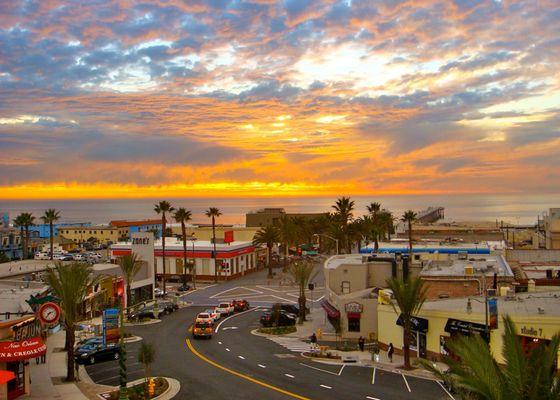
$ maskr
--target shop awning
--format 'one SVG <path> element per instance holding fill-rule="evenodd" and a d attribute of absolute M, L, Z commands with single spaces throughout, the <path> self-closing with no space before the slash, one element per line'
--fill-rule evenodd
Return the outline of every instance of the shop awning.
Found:
<path fill-rule="evenodd" d="M 450 333 L 460 333 L 467 336 L 472 333 L 476 333 L 484 336 L 486 328 L 484 324 L 480 324 L 472 322 L 465 321 L 453 319 L 449 318 L 447 322 L 444 331 Z"/>
<path fill-rule="evenodd" d="M 15 378 L 15 376 L 14 372 L 5 370 L 0 370 L 0 384 L 5 384 L 11 380 Z"/>
<path fill-rule="evenodd" d="M 428 320 L 423 318 L 417 317 L 412 317 L 411 320 L 412 329 L 416 331 L 423 332 L 427 332 L 428 328 Z M 403 321 L 402 314 L 400 314 L 396 322 L 397 325 L 402 326 L 403 326 Z"/>
<path fill-rule="evenodd" d="M 18 361 L 35 358 L 45 354 L 47 349 L 46 345 L 40 337 L 35 337 L 19 341 L 0 341 L 0 362 L 9 362 Z"/>
<path fill-rule="evenodd" d="M 339 318 L 340 316 L 340 312 L 325 299 L 321 300 L 320 304 L 330 318 Z"/>

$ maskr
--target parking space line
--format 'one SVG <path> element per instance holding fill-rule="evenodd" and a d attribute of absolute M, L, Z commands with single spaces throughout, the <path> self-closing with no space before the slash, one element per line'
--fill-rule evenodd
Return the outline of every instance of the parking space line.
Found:
<path fill-rule="evenodd" d="M 376 367 L 373 368 L 372 379 L 371 383 L 372 385 L 375 384 L 376 368 Z"/>
<path fill-rule="evenodd" d="M 230 349 L 228 348 L 224 349 L 229 352 L 230 352 Z"/>
<path fill-rule="evenodd" d="M 296 377 L 290 374 L 283 374 L 286 376 L 293 379 L 294 378 Z"/>
<path fill-rule="evenodd" d="M 381 400 L 381 399 L 374 397 L 370 396 L 366 396 L 366 399 L 373 400 Z"/>
<path fill-rule="evenodd" d="M 330 371 L 319 368 L 309 365 L 303 363 L 299 363 L 299 364 L 308 368 L 309 368 L 320 371 L 337 376 L 338 376 L 338 374 Z"/>
<path fill-rule="evenodd" d="M 343 364 L 337 375 L 340 376 L 342 373 L 346 365 L 344 364 Z"/>
<path fill-rule="evenodd" d="M 322 384 L 319 386 L 327 389 L 332 389 L 332 387 L 325 385 Z"/>
<path fill-rule="evenodd" d="M 261 368 L 266 368 L 266 366 L 261 364 L 259 364 L 257 365 Z"/>
<path fill-rule="evenodd" d="M 238 359 L 239 358 L 243 360 L 246 358 L 240 355 L 238 355 Z"/>
<path fill-rule="evenodd" d="M 406 378 L 404 374 L 401 373 L 401 375 L 403 378 L 407 388 L 410 393 L 411 391 L 411 389 Z"/>
<path fill-rule="evenodd" d="M 217 343 L 221 345 L 223 343 L 221 341 L 217 341 L 219 342 Z"/>
<path fill-rule="evenodd" d="M 455 399 L 451 394 L 440 381 L 436 381 L 441 387 L 449 397 L 453 400 L 455 400 Z"/>

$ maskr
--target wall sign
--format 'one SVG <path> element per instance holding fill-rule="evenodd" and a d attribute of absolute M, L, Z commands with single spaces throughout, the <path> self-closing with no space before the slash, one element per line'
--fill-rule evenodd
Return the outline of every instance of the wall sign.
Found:
<path fill-rule="evenodd" d="M 38 319 L 34 318 L 27 321 L 21 323 L 12 327 L 14 341 L 21 341 L 41 335 L 42 331 L 41 323 Z"/>
<path fill-rule="evenodd" d="M 350 302 L 352 303 L 347 303 L 345 306 L 345 311 L 348 313 L 362 313 L 363 311 L 363 305 L 359 303 L 355 302 Z"/>
<path fill-rule="evenodd" d="M 149 245 L 150 243 L 150 238 L 148 237 L 133 237 L 132 240 L 132 244 L 135 245 Z"/>
<path fill-rule="evenodd" d="M 523 326 L 522 328 L 521 326 L 520 332 L 522 335 L 538 337 L 543 337 L 543 332 L 542 328 L 538 328 Z"/>
<path fill-rule="evenodd" d="M 17 341 L 8 341 L 0 342 L 0 362 L 6 362 L 20 361 L 23 360 L 38 357 L 46 353 L 47 347 L 40 337 L 33 337 L 25 340 Z"/>

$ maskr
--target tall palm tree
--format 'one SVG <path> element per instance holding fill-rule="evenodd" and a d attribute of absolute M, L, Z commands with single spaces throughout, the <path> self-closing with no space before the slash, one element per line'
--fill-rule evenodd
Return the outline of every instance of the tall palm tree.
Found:
<path fill-rule="evenodd" d="M 162 281 L 163 287 L 163 294 L 165 297 L 166 291 L 166 264 L 165 247 L 166 227 L 167 221 L 166 217 L 166 213 L 170 213 L 174 211 L 174 209 L 168 201 L 161 201 L 155 205 L 154 211 L 158 214 L 161 214 L 162 226 L 162 250 L 163 272 L 163 277 Z M 157 272 L 157 265 L 156 267 L 156 274 Z"/>
<path fill-rule="evenodd" d="M 404 369 L 410 369 L 410 335 L 412 328 L 411 318 L 419 313 L 426 299 L 426 289 L 423 285 L 423 281 L 419 277 L 403 279 L 393 277 L 387 281 L 388 287 L 392 290 L 396 303 L 391 303 L 395 312 L 401 315 L 403 326 L 403 342 L 404 364 Z"/>
<path fill-rule="evenodd" d="M 335 216 L 338 221 L 341 225 L 344 232 L 344 239 L 343 246 L 346 250 L 347 253 L 351 253 L 351 244 L 348 236 L 348 223 L 352 220 L 353 216 L 353 212 L 355 203 L 348 197 L 340 197 L 335 203 L 332 207 L 335 211 Z"/>
<path fill-rule="evenodd" d="M 21 235 L 23 255 L 22 258 L 25 259 L 29 256 L 29 249 L 30 233 L 29 228 L 34 225 L 35 217 L 30 213 L 24 212 L 17 216 L 14 220 L 14 226 L 19 227 Z"/>
<path fill-rule="evenodd" d="M 24 218 L 21 214 L 14 218 L 13 223 L 14 227 L 21 229 L 20 230 L 20 242 L 22 247 L 21 258 L 24 259 L 25 257 L 25 233 L 24 222 Z"/>
<path fill-rule="evenodd" d="M 187 210 L 184 208 L 180 208 L 175 211 L 174 217 L 175 221 L 181 224 L 181 228 L 183 245 L 183 284 L 186 284 L 186 279 L 187 257 L 187 240 L 186 227 L 186 223 L 192 219 L 192 215 L 191 211 Z M 193 264 L 192 268 L 196 267 Z M 192 276 L 192 269 L 191 274 Z M 194 279 L 193 284 L 194 286 Z"/>
<path fill-rule="evenodd" d="M 50 249 L 50 259 L 53 260 L 54 235 L 54 223 L 60 219 L 60 213 L 54 209 L 47 209 L 44 214 L 44 215 L 40 217 L 45 224 L 49 224 L 49 229 Z"/>
<path fill-rule="evenodd" d="M 213 250 L 212 257 L 214 260 L 214 266 L 215 282 L 219 281 L 218 280 L 218 276 L 217 274 L 218 270 L 218 266 L 216 264 L 216 245 L 215 222 L 215 218 L 216 218 L 222 215 L 221 211 L 217 208 L 215 207 L 211 207 L 206 211 L 205 215 L 210 218 L 211 218 L 212 223 L 213 243 Z"/>
<path fill-rule="evenodd" d="M 449 383 L 464 399 L 483 400 L 560 400 L 560 379 L 556 373 L 556 360 L 560 344 L 560 334 L 555 334 L 547 345 L 543 341 L 526 355 L 523 349 L 515 325 L 509 316 L 505 316 L 503 320 L 504 326 L 502 355 L 506 363 L 503 367 L 497 364 L 486 341 L 478 335 L 462 336 L 450 342 L 448 346 L 452 353 L 460 359 L 445 356 L 444 361 L 449 367 L 448 372 L 444 374 L 431 364 L 422 360 L 422 364 L 433 372 L 441 379 Z"/>
<path fill-rule="evenodd" d="M 132 254 L 127 254 L 118 258 L 118 262 L 126 284 L 126 304 L 127 308 L 132 307 L 131 286 L 134 277 L 139 271 L 142 265 L 142 262 L 135 253 L 130 253 Z"/>
<path fill-rule="evenodd" d="M 378 253 L 379 245 L 379 238 L 382 228 L 382 222 L 380 218 L 381 204 L 377 202 L 373 202 L 366 207 L 371 217 L 372 221 L 372 231 L 374 238 L 374 252 Z"/>
<path fill-rule="evenodd" d="M 299 303 L 299 323 L 303 323 L 305 321 L 306 309 L 306 301 L 305 290 L 312 276 L 312 273 L 314 269 L 314 265 L 312 263 L 305 261 L 299 261 L 291 264 L 289 268 L 289 272 L 293 279 L 298 284 L 299 290 L 298 305 Z"/>
<path fill-rule="evenodd" d="M 66 333 L 67 353 L 67 372 L 66 381 L 75 381 L 74 356 L 75 332 L 76 324 L 80 316 L 79 310 L 83 303 L 90 287 L 95 286 L 101 278 L 92 276 L 92 267 L 84 263 L 72 263 L 67 265 L 57 262 L 53 268 L 48 268 L 46 272 L 46 280 L 55 296 L 59 298 Z"/>
<path fill-rule="evenodd" d="M 296 239 L 297 234 L 296 231 L 296 227 L 293 219 L 287 216 L 282 216 L 278 221 L 276 225 L 280 239 L 284 246 L 285 255 L 284 260 L 284 266 L 286 265 L 289 254 L 289 249 Z"/>
<path fill-rule="evenodd" d="M 271 260 L 273 246 L 280 241 L 280 236 L 278 230 L 275 226 L 271 225 L 267 225 L 256 232 L 253 239 L 253 244 L 258 245 L 266 245 L 267 249 L 267 255 L 268 275 L 269 279 L 273 277 Z"/>
<path fill-rule="evenodd" d="M 408 231 L 409 253 L 409 259 L 412 260 L 413 249 L 412 244 L 412 226 L 413 222 L 417 220 L 417 215 L 414 211 L 410 210 L 407 210 L 403 215 L 401 219 L 402 222 L 406 222 L 408 225 Z"/>

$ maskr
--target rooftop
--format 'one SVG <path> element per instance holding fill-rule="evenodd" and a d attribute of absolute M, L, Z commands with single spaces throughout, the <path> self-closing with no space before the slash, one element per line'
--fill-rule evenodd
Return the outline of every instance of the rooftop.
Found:
<path fill-rule="evenodd" d="M 216 242 L 216 250 L 226 250 L 243 248 L 254 245 L 249 241 L 234 241 L 229 244 Z M 183 250 L 183 243 L 181 239 L 174 237 L 166 237 L 165 242 L 166 250 Z M 194 246 L 195 250 L 213 250 L 214 245 L 211 241 L 205 240 L 194 240 Z M 131 247 L 131 241 L 119 242 L 111 246 L 111 248 L 120 248 L 127 249 Z M 162 240 L 160 238 L 155 240 L 154 248 L 158 249 L 162 249 Z M 187 251 L 193 248 L 193 241 L 187 239 Z"/>
<path fill-rule="evenodd" d="M 162 223 L 161 219 L 146 219 L 144 220 L 117 220 L 111 221 L 110 220 L 109 225 L 116 227 L 125 227 L 136 226 L 153 225 L 157 225 Z"/>
<path fill-rule="evenodd" d="M 466 273 L 466 267 L 473 267 L 473 275 L 478 275 L 483 274 L 487 276 L 493 276 L 495 272 L 499 276 L 513 277 L 513 273 L 509 265 L 502 255 L 494 254 L 487 257 L 471 257 L 466 260 L 453 259 L 439 262 L 431 260 L 428 260 L 421 272 L 421 276 L 460 276 L 471 275 Z"/>
<path fill-rule="evenodd" d="M 0 312 L 20 313 L 23 312 L 32 312 L 31 307 L 25 302 L 31 297 L 29 296 L 45 292 L 48 288 L 48 286 L 41 282 L 6 281 L 0 281 L 0 304 L 2 304 Z"/>
<path fill-rule="evenodd" d="M 324 264 L 324 268 L 329 269 L 335 269 L 342 265 L 363 265 L 363 260 L 364 254 L 347 254 L 343 255 L 336 255 L 332 256 L 326 260 Z M 381 259 L 385 256 L 381 255 Z"/>

